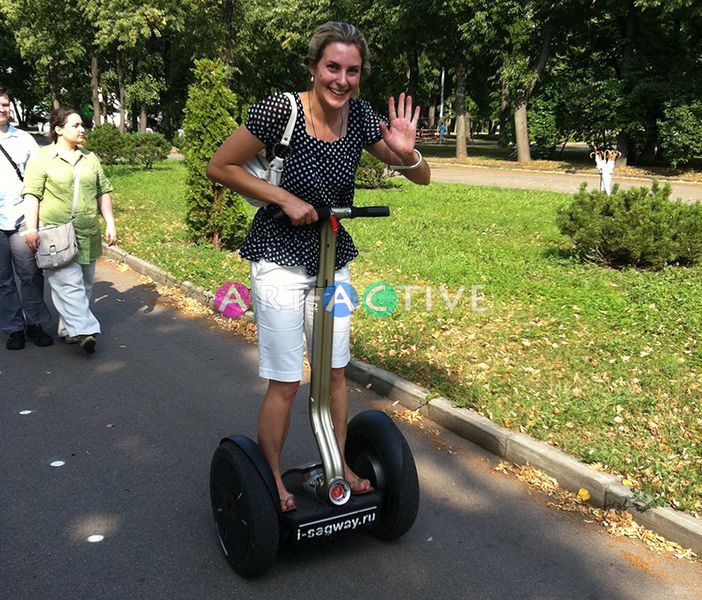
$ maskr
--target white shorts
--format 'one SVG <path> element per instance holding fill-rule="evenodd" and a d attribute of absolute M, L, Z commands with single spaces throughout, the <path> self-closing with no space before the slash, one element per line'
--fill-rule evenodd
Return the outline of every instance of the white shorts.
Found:
<path fill-rule="evenodd" d="M 303 379 L 304 371 L 303 351 L 305 337 L 308 345 L 308 355 L 311 355 L 316 276 L 309 277 L 302 266 L 282 266 L 272 262 L 263 260 L 251 263 L 251 280 L 254 315 L 257 327 L 259 354 L 259 377 L 285 382 L 295 382 Z M 344 368 L 350 360 L 350 316 L 334 316 L 332 368 Z M 349 268 L 345 266 L 335 272 L 335 282 L 350 282 Z"/>

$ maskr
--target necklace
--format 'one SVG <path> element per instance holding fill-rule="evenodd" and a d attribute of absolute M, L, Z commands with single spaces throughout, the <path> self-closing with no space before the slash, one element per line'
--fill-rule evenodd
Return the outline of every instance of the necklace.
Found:
<path fill-rule="evenodd" d="M 314 121 L 312 105 L 312 92 L 308 92 L 308 101 L 310 109 L 310 120 L 315 138 L 319 139 L 317 135 L 316 129 Z M 338 138 L 342 138 L 343 128 L 343 110 L 339 108 L 339 115 L 340 119 L 339 132 Z"/>

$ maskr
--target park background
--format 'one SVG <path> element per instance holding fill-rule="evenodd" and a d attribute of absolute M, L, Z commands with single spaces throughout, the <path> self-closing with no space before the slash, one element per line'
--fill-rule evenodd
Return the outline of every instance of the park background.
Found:
<path fill-rule="evenodd" d="M 177 278 L 214 290 L 225 281 L 247 280 L 247 268 L 236 252 L 221 252 L 210 234 L 202 244 L 192 236 L 192 188 L 187 169 L 204 174 L 202 164 L 226 131 L 242 121 L 250 103 L 273 92 L 308 86 L 302 59 L 312 26 L 332 18 L 357 23 L 369 40 L 373 73 L 362 85 L 362 95 L 383 111 L 389 95 L 407 90 L 423 108 L 423 123 L 432 130 L 442 115 L 451 122 L 451 145 L 422 145 L 432 161 L 484 159 L 558 159 L 582 165 L 592 147 L 612 145 L 623 153 L 618 168 L 645 168 L 660 175 L 693 176 L 702 150 L 702 66 L 699 59 L 702 6 L 690 0 L 567 1 L 555 3 L 507 1 L 310 2 L 198 2 L 79 1 L 58 7 L 44 0 L 0 1 L 0 83 L 13 90 L 20 126 L 36 125 L 57 104 L 74 105 L 96 123 L 117 112 L 117 128 L 144 132 L 150 127 L 178 145 L 178 129 L 204 131 L 217 121 L 213 138 L 199 148 L 185 148 L 186 161 L 157 162 L 145 169 L 128 166 L 117 156 L 111 169 L 122 248 L 159 266 Z M 399 310 L 386 320 L 355 316 L 353 354 L 408 378 L 503 425 L 550 442 L 595 467 L 618 474 L 645 505 L 668 504 L 697 516 L 702 510 L 702 448 L 700 330 L 700 267 L 667 263 L 657 270 L 601 266 L 582 260 L 556 225 L 557 210 L 571 199 L 561 194 L 434 184 L 429 189 L 395 184 L 380 189 L 358 191 L 358 203 L 391 205 L 395 219 L 391 228 L 373 222 L 352 225 L 361 256 L 353 265 L 356 288 L 377 280 L 446 290 L 452 300 L 461 286 L 485 286 L 481 312 L 435 302 L 432 310 Z M 186 109 L 194 90 L 205 90 L 199 106 Z M 233 198 L 237 213 L 250 220 L 251 209 Z M 580 153 L 567 152 L 568 141 L 579 142 Z"/>

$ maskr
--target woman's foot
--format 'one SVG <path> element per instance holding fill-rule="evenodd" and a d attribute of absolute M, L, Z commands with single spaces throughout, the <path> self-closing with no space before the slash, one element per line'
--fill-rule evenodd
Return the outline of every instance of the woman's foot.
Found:
<path fill-rule="evenodd" d="M 290 493 L 286 489 L 282 495 L 279 491 L 280 503 L 280 511 L 283 513 L 292 511 L 296 510 L 295 497 Z"/>
<path fill-rule="evenodd" d="M 345 477 L 351 489 L 351 493 L 354 495 L 358 495 L 367 493 L 373 490 L 373 488 L 369 480 L 360 477 L 354 473 L 354 472 L 347 468 L 345 473 Z"/>

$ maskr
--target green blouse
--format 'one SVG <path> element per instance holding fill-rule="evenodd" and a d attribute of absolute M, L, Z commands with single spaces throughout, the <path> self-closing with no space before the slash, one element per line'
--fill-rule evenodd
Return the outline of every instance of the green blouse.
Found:
<path fill-rule="evenodd" d="M 113 188 L 106 176 L 99 160 L 95 154 L 80 148 L 71 156 L 59 151 L 55 143 L 38 150 L 29 162 L 26 169 L 22 196 L 30 194 L 39 199 L 39 219 L 42 225 L 53 224 L 57 225 L 67 223 L 70 219 L 74 190 L 74 165 L 67 159 L 74 158 L 76 167 L 80 163 L 79 196 L 74 224 L 79 248 L 78 264 L 88 264 L 96 260 L 102 254 L 101 233 L 97 197 L 112 192 Z"/>

